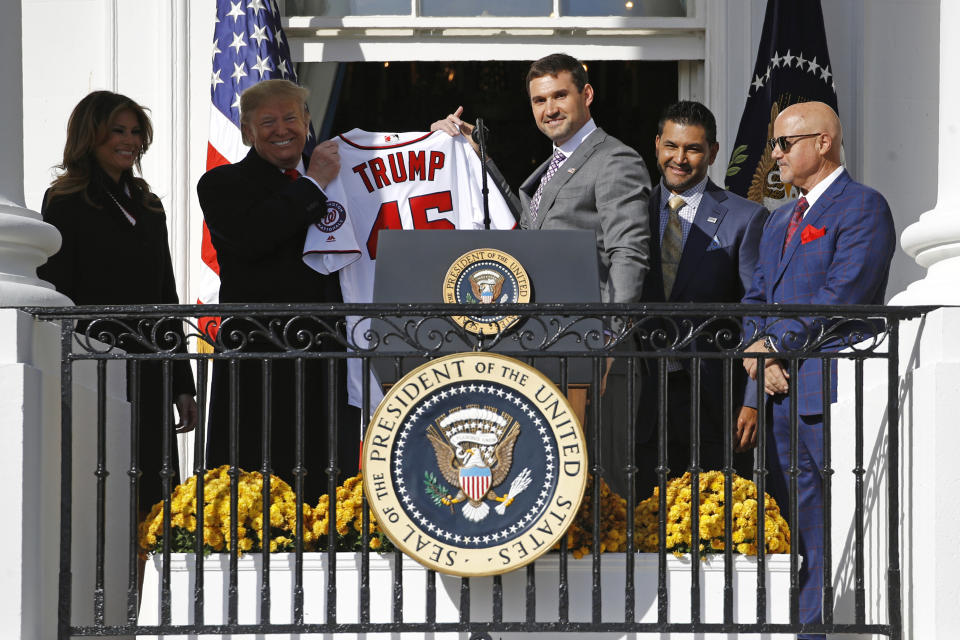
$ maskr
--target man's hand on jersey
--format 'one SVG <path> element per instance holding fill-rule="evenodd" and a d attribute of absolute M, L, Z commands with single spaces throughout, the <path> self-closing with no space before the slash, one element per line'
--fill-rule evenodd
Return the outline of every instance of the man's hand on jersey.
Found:
<path fill-rule="evenodd" d="M 306 175 L 314 179 L 321 188 L 325 188 L 339 173 L 340 165 L 339 148 L 338 143 L 334 140 L 328 140 L 316 145 L 312 153 Z"/>
<path fill-rule="evenodd" d="M 442 131 L 453 137 L 457 135 L 464 135 L 478 154 L 480 148 L 471 136 L 475 126 L 460 119 L 460 116 L 463 112 L 463 107 L 459 106 L 455 112 L 448 115 L 445 119 L 434 122 L 430 127 L 430 131 Z"/>

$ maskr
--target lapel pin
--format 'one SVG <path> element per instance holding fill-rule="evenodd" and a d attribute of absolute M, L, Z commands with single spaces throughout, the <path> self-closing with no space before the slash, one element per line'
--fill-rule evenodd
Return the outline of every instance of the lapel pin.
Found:
<path fill-rule="evenodd" d="M 568 171 L 569 174 L 573 174 L 578 170 L 575 168 L 569 168 Z"/>
<path fill-rule="evenodd" d="M 708 217 L 707 220 L 708 223 L 715 223 L 717 222 L 717 218 L 715 217 Z"/>

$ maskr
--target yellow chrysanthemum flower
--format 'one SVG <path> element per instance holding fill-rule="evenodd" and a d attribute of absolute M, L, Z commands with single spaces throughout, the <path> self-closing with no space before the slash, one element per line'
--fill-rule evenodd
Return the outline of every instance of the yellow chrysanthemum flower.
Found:
<path fill-rule="evenodd" d="M 215 551 L 228 551 L 231 532 L 231 481 L 228 465 L 206 471 L 203 478 L 203 491 L 200 500 L 204 515 L 203 541 L 206 548 Z M 257 551 L 264 543 L 263 478 L 259 472 L 248 473 L 240 470 L 237 479 L 237 507 L 236 519 L 238 552 Z M 272 475 L 269 484 L 270 502 L 268 512 L 270 527 L 268 545 L 271 552 L 288 550 L 293 546 L 298 503 L 295 492 L 288 484 Z M 339 534 L 338 545 L 353 548 L 361 544 L 363 495 L 361 475 L 347 479 L 342 486 L 337 488 L 336 527 Z M 195 534 L 197 527 L 198 482 L 196 476 L 192 476 L 172 492 L 170 523 L 174 530 Z M 314 550 L 329 530 L 328 497 L 323 495 L 315 508 L 305 504 L 301 505 L 303 521 L 303 546 L 305 550 Z M 152 552 L 161 549 L 164 515 L 162 502 L 153 506 L 148 516 L 138 527 L 139 544 L 144 551 Z M 381 533 L 372 519 L 368 530 L 371 549 L 382 549 L 384 545 Z M 193 551 L 192 542 L 189 547 L 177 550 Z M 179 544 L 193 536 L 181 537 Z"/>
<path fill-rule="evenodd" d="M 719 471 L 710 471 L 699 474 L 699 545 L 701 549 L 718 551 L 725 548 L 725 476 Z M 689 472 L 682 477 L 671 480 L 666 487 L 667 507 L 667 549 L 676 553 L 689 551 L 692 543 L 691 490 L 691 478 Z M 733 475 L 732 530 L 730 538 L 739 553 L 756 553 L 757 517 L 757 488 L 750 480 Z M 659 487 L 651 497 L 641 502 L 635 510 L 637 548 L 646 551 L 657 551 L 659 542 Z M 789 529 L 773 499 L 766 495 L 764 521 L 767 552 L 781 552 L 789 547 Z"/>

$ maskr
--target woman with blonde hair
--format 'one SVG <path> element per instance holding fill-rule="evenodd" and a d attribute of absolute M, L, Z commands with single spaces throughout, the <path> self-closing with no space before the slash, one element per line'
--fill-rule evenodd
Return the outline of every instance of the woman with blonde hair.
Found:
<path fill-rule="evenodd" d="M 179 302 L 168 245 L 164 211 L 159 198 L 150 192 L 147 182 L 133 173 L 140 172 L 140 159 L 152 141 L 153 129 L 144 108 L 126 96 L 107 91 L 94 91 L 80 101 L 69 118 L 62 163 L 56 167 L 60 171 L 45 195 L 41 211 L 44 220 L 58 228 L 62 237 L 62 246 L 37 273 L 79 305 L 142 305 Z M 164 425 L 162 415 L 173 416 L 171 406 L 164 408 L 163 371 L 160 361 L 135 360 L 136 384 L 128 384 L 128 398 L 137 410 L 130 437 L 138 436 L 139 508 L 141 515 L 162 498 L 161 472 L 164 429 L 176 428 L 177 433 L 194 429 L 198 418 L 193 377 L 187 361 L 173 361 L 170 400 L 179 413 L 179 423 Z M 131 330 L 149 339 L 156 334 L 160 349 L 170 348 L 170 341 L 183 345 L 182 327 L 179 322 L 162 325 L 162 331 L 153 331 L 153 320 L 131 319 L 98 324 L 90 332 L 92 338 L 116 336 L 118 346 L 133 354 L 154 351 L 123 335 Z M 179 482 L 176 443 L 170 433 L 171 488 Z M 76 328 L 84 332 L 88 322 Z M 111 469 L 117 475 L 125 470 Z"/>

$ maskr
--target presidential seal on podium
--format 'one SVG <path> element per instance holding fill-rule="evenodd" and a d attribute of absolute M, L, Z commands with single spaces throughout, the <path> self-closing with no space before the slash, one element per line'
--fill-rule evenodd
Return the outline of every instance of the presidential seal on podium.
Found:
<path fill-rule="evenodd" d="M 469 331 L 485 335 L 490 335 L 502 332 L 517 322 L 518 317 L 497 314 L 495 308 L 497 304 L 531 302 L 531 289 L 529 276 L 519 261 L 509 254 L 495 249 L 474 249 L 458 257 L 449 268 L 443 279 L 443 299 L 444 303 L 476 304 L 481 306 L 475 314 L 452 317 L 455 322 Z"/>
<path fill-rule="evenodd" d="M 579 422 L 562 392 L 536 369 L 517 360 L 496 354 L 472 352 L 446 356 L 422 365 L 393 385 L 371 420 L 364 441 L 362 469 L 365 492 L 374 516 L 393 543 L 426 567 L 457 576 L 480 576 L 504 573 L 526 565 L 554 546 L 572 523 L 581 503 L 587 476 L 586 445 Z"/>

